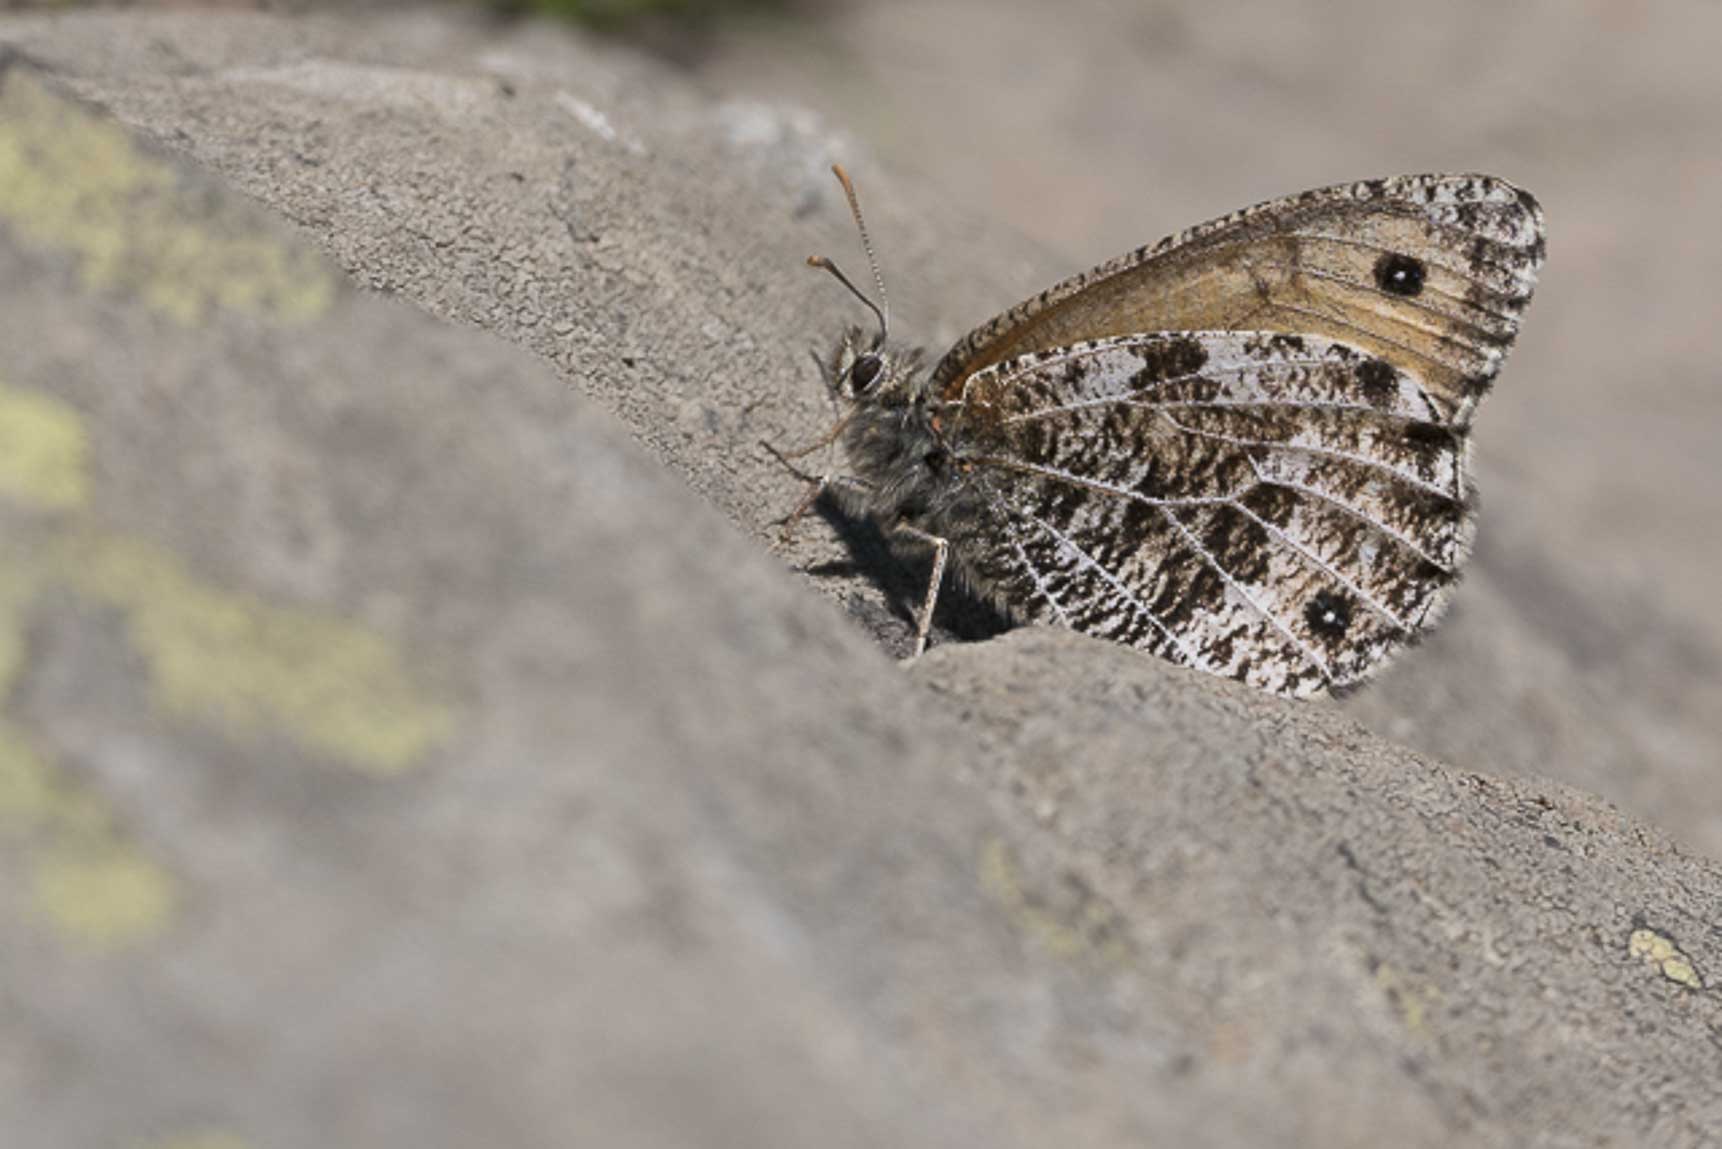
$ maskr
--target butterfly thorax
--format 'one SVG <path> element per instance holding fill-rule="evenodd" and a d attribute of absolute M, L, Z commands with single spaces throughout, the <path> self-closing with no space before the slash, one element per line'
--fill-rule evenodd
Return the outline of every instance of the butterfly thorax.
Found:
<path fill-rule="evenodd" d="M 872 352 L 883 362 L 876 379 L 868 387 L 841 395 L 848 405 L 840 441 L 853 474 L 867 490 L 864 509 L 887 525 L 897 522 L 924 523 L 950 505 L 959 484 L 949 444 L 939 425 L 939 402 L 932 392 L 919 349 L 888 347 Z M 838 381 L 852 378 L 853 340 L 847 336 L 834 361 Z"/>

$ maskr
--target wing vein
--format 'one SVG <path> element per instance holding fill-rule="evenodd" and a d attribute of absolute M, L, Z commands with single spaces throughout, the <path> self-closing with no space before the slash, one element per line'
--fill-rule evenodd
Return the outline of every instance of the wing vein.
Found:
<path fill-rule="evenodd" d="M 1379 408 L 1367 403 L 1356 403 L 1267 399 L 1140 401 L 1133 395 L 1110 395 L 1059 406 L 1042 408 L 1011 417 L 1000 423 L 1006 426 L 1032 419 L 1047 417 L 1115 404 L 1125 404 L 1138 409 L 1153 411 L 1182 410 L 1218 410 L 1260 408 L 1355 412 L 1412 423 L 1439 423 L 1432 419 L 1422 419 Z"/>
<path fill-rule="evenodd" d="M 1286 302 L 1274 300 L 1265 305 L 1268 309 L 1287 311 L 1358 332 L 1368 338 L 1378 340 L 1447 371 L 1455 370 L 1454 366 L 1430 353 L 1387 335 L 1342 318 L 1311 308 L 1300 307 Z M 1473 350 L 1469 345 L 1449 337 L 1442 337 L 1440 341 L 1455 344 L 1469 351 Z"/>
<path fill-rule="evenodd" d="M 1146 407 L 1159 405 L 1151 403 L 1133 403 L 1139 396 L 1168 384 L 1179 384 L 1202 379 L 1241 378 L 1268 368 L 1317 368 L 1331 364 L 1343 366 L 1342 362 L 1320 357 L 1306 357 L 1252 363 L 1225 369 L 1205 369 L 1155 380 L 1149 387 L 1134 391 L 1100 395 L 1078 402 L 1023 411 L 1002 420 L 1000 425 L 1011 425 L 1047 415 L 1052 415 L 1120 402 L 1127 402 Z M 1093 356 L 1131 346 L 1127 341 L 1088 348 L 1059 358 L 1043 358 L 1000 379 L 998 385 L 1002 389 L 1029 375 L 1041 373 L 1046 367 L 1064 364 L 1084 356 Z M 1262 400 L 1237 404 L 1247 406 L 1328 406 L 1368 410 L 1379 410 L 1365 404 L 1301 404 Z M 1418 390 L 1432 411 L 1434 406 L 1420 385 Z"/>
<path fill-rule="evenodd" d="M 1421 297 L 1389 296 L 1394 302 L 1435 317 L 1444 323 L 1461 326 L 1482 334 L 1476 342 L 1494 344 L 1499 343 L 1502 338 L 1481 323 L 1440 309 L 1424 302 Z M 1385 295 L 1379 290 L 1335 274 L 1314 269 L 1306 266 L 1264 261 L 1253 266 L 1288 272 L 1291 276 L 1304 276 L 1335 283 L 1357 290 Z M 1514 317 L 1479 307 L 1457 296 L 1425 284 L 1422 296 L 1434 295 L 1474 309 L 1490 317 L 1510 324 L 1516 333 L 1517 321 Z M 1431 328 L 1418 326 L 1417 330 L 1439 334 Z M 1451 336 L 1445 336 L 1449 341 L 1457 341 Z"/>
<path fill-rule="evenodd" d="M 1076 629 L 1069 616 L 1018 539 L 1013 536 L 1009 538 L 1010 544 L 1039 593 L 1052 608 L 1060 623 L 1072 629 Z M 1002 499 L 990 481 L 977 483 L 982 489 L 989 506 L 994 512 L 1008 516 L 1015 510 Z"/>
<path fill-rule="evenodd" d="M 1296 232 L 1298 238 L 1315 239 L 1383 254 L 1392 254 L 1394 249 L 1370 242 L 1323 232 Z M 1418 256 L 1429 266 L 1437 268 L 1464 279 L 1477 281 L 1476 275 L 1472 272 L 1441 261 L 1432 260 L 1422 255 Z M 1516 284 L 1534 288 L 1536 282 L 1534 268 L 1530 276 L 1499 262 L 1491 265 L 1511 276 Z M 1514 248 L 1509 245 L 1501 244 L 1509 249 L 1529 256 L 1530 248 Z M 1471 235 L 1481 234 L 1467 229 L 1455 229 Z M 1495 293 L 1505 295 L 1504 291 Z"/>
<path fill-rule="evenodd" d="M 1010 543 L 1039 593 L 1052 608 L 1060 623 L 1068 628 L 1072 626 L 1069 616 L 1041 575 L 1038 568 L 1017 539 L 1012 538 Z"/>
<path fill-rule="evenodd" d="M 1288 548 L 1309 564 L 1339 582 L 1382 617 L 1401 631 L 1410 632 L 1411 627 L 1397 616 L 1391 609 L 1381 603 L 1346 576 L 1282 530 L 1261 517 L 1237 500 L 1231 500 L 1231 505 L 1238 511 L 1259 525 L 1268 535 Z"/>
<path fill-rule="evenodd" d="M 1411 628 L 1356 584 L 1238 502 L 1235 496 L 1170 500 L 1159 500 L 1099 480 L 1085 479 L 1057 469 L 991 457 L 973 457 L 971 462 L 1026 472 L 1115 495 L 1156 508 L 1200 557 L 1264 619 L 1330 682 L 1331 670 L 1235 579 L 1172 512 L 1175 507 L 1227 506 L 1257 522 L 1273 537 L 1335 579 L 1397 627 L 1408 632 Z M 994 496 L 995 505 L 1024 517 L 1082 554 L 1081 548 L 1032 513 L 1010 506 Z M 1038 588 L 1068 626 L 1069 620 L 1018 543 L 1017 548 Z M 1122 586 L 1095 560 L 1090 559 L 1108 582 L 1117 587 Z M 1170 632 L 1138 601 L 1152 622 L 1170 637 Z M 1273 483 L 1258 472 L 1258 482 Z"/>
<path fill-rule="evenodd" d="M 1098 342 L 1048 350 L 998 380 L 998 386 L 1002 389 L 1030 375 L 1039 374 L 1049 367 L 1065 364 L 1081 358 L 1090 358 L 1152 341 L 1148 339 L 1134 340 L 1129 337 L 1114 337 Z M 1208 375 L 1229 374 L 1241 375 L 1268 365 L 1309 366 L 1320 365 L 1324 360 L 1312 358 L 1294 360 L 1278 360 L 1270 364 L 1253 364 L 1224 372 L 1216 371 L 1198 371 L 1156 380 L 1151 385 L 1157 387 L 1169 383 L 1185 382 Z M 1243 333 L 1223 332 L 1228 335 Z"/>
<path fill-rule="evenodd" d="M 968 461 L 1033 474 L 1142 503 L 1168 514 L 1170 508 L 1223 506 L 1233 508 L 1259 524 L 1272 537 L 1345 586 L 1390 623 L 1409 634 L 1414 628 L 1336 569 L 1240 502 L 1240 495 L 1178 499 L 1155 499 L 1142 493 L 1094 479 L 1085 478 L 1057 469 L 996 457 L 976 456 Z M 1340 509 L 1445 573 L 1451 573 L 1449 566 L 1434 560 L 1416 543 L 1359 510 L 1307 486 L 1266 476 L 1251 458 L 1250 462 L 1258 483 L 1292 489 Z M 1069 620 L 1030 566 L 1031 576 L 1065 623 Z M 995 495 L 991 495 L 995 507 L 1022 514 L 1038 523 L 1038 519 L 1009 505 Z M 1184 533 L 1182 523 L 1175 524 Z"/>
<path fill-rule="evenodd" d="M 1369 527 L 1450 577 L 1454 572 L 1454 564 L 1437 560 L 1415 541 L 1361 510 L 1327 493 L 1308 485 L 1291 480 L 1273 477 L 1263 474 L 1253 458 L 1250 462 L 1259 483 L 1295 491 L 1332 506 L 1364 523 Z"/>
<path fill-rule="evenodd" d="M 1375 244 L 1351 240 L 1325 233 L 1295 232 L 1284 233 L 1298 240 L 1321 240 L 1382 254 L 1394 254 L 1394 249 Z M 1424 290 L 1480 312 L 1485 315 L 1518 325 L 1518 316 L 1485 307 L 1457 294 L 1426 284 Z M 1419 254 L 1419 259 L 1427 265 L 1471 282 L 1483 282 L 1473 273 Z M 1247 249 L 1260 241 L 1252 236 L 1204 247 L 1205 254 L 1235 249 Z M 1359 286 L 1330 273 L 1317 273 L 1303 267 L 1276 262 L 1266 262 L 1252 265 L 1300 272 Z M 1509 299 L 1520 298 L 1508 293 L 1490 288 L 1491 293 Z M 1415 304 L 1414 300 L 1394 296 L 1396 300 Z M 1528 286 L 1534 287 L 1534 278 Z"/>
<path fill-rule="evenodd" d="M 1122 597 L 1142 612 L 1143 616 L 1172 643 L 1187 665 L 1211 672 L 1211 668 L 1186 646 L 1180 637 L 1174 632 L 1111 571 L 1075 542 L 1034 514 L 1019 508 L 1010 508 L 1018 515 L 1047 533 L 1057 542 L 1071 551 L 1077 558 L 1080 565 L 1091 568 Z"/>
<path fill-rule="evenodd" d="M 1196 497 L 1184 499 L 1156 499 L 1136 491 L 1100 480 L 1079 476 L 1064 470 L 997 456 L 978 455 L 964 457 L 963 462 L 1027 473 L 1114 495 L 1155 507 L 1201 507 L 1227 504 L 1232 496 L 1210 497 Z"/>
<path fill-rule="evenodd" d="M 1285 626 L 1282 622 L 1235 579 L 1218 559 L 1168 507 L 1160 506 L 1160 512 L 1204 562 L 1266 622 L 1308 663 L 1327 681 L 1332 682 L 1332 675 L 1326 664 Z"/>
<path fill-rule="evenodd" d="M 1181 432 L 1242 448 L 1260 448 L 1268 450 L 1310 454 L 1337 459 L 1369 469 L 1377 470 L 1445 500 L 1456 503 L 1462 501 L 1458 495 L 1393 467 L 1389 464 L 1357 454 L 1332 448 L 1269 440 L 1252 439 L 1203 430 L 1187 426 L 1162 411 L 1160 417 Z"/>

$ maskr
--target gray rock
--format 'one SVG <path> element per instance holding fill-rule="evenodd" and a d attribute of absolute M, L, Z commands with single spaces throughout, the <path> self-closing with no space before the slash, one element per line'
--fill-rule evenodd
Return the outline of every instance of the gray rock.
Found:
<path fill-rule="evenodd" d="M 792 114 L 704 104 L 651 62 L 533 30 L 501 32 L 445 14 L 347 19 L 105 13 L 0 21 L 54 79 L 14 62 L 0 83 L 0 540 L 0 1130 L 16 1144 L 471 1145 L 1117 1144 L 1700 1144 L 1721 1122 L 1722 869 L 1585 793 L 1444 767 L 1367 734 L 1331 707 L 1288 705 L 1072 635 L 1030 632 L 938 649 L 905 672 L 758 544 L 799 490 L 746 445 L 818 430 L 823 403 L 795 341 L 842 318 L 842 300 L 779 268 L 843 231 L 818 171 L 838 144 Z M 1020 260 L 960 221 L 886 194 L 879 216 L 929 299 L 961 296 L 960 273 L 931 259 L 933 239 L 969 227 L 977 262 Z M 902 623 L 871 576 L 817 579 L 893 639 Z M 356 291 L 229 184 L 277 207 L 373 292 Z M 848 548 L 810 528 L 782 556 L 801 564 L 845 560 Z M 57 93 L 93 97 L 153 148 Z"/>

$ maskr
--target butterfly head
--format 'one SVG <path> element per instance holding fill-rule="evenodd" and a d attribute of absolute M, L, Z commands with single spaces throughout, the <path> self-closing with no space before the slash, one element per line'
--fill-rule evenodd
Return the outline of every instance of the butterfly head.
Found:
<path fill-rule="evenodd" d="M 845 404 L 871 405 L 883 402 L 889 406 L 896 397 L 905 393 L 908 381 L 922 361 L 920 351 L 881 342 L 876 335 L 856 325 L 849 325 L 841 334 L 830 356 L 824 363 L 826 380 L 835 397 Z"/>

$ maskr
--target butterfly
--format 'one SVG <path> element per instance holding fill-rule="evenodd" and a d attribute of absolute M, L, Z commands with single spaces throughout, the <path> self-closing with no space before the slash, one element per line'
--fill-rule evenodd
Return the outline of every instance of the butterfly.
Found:
<path fill-rule="evenodd" d="M 824 256 L 808 262 L 831 273 L 874 313 L 875 333 L 849 326 L 824 367 L 843 414 L 823 443 L 840 442 L 854 474 L 819 478 L 791 522 L 822 492 L 933 550 L 932 580 L 917 616 L 915 654 L 922 653 L 946 567 L 1015 622 L 1054 624 L 1137 647 L 1175 663 L 1295 697 L 1361 684 L 1441 618 L 1472 545 L 1477 507 L 1468 467 L 1470 424 L 1516 336 L 1545 255 L 1543 214 L 1531 195 L 1492 175 L 1412 175 L 1327 187 L 1251 207 L 1145 246 L 1049 288 L 965 335 L 928 371 L 920 351 L 892 343 L 885 287 L 851 179 L 836 167 L 879 291 L 876 304 Z"/>

